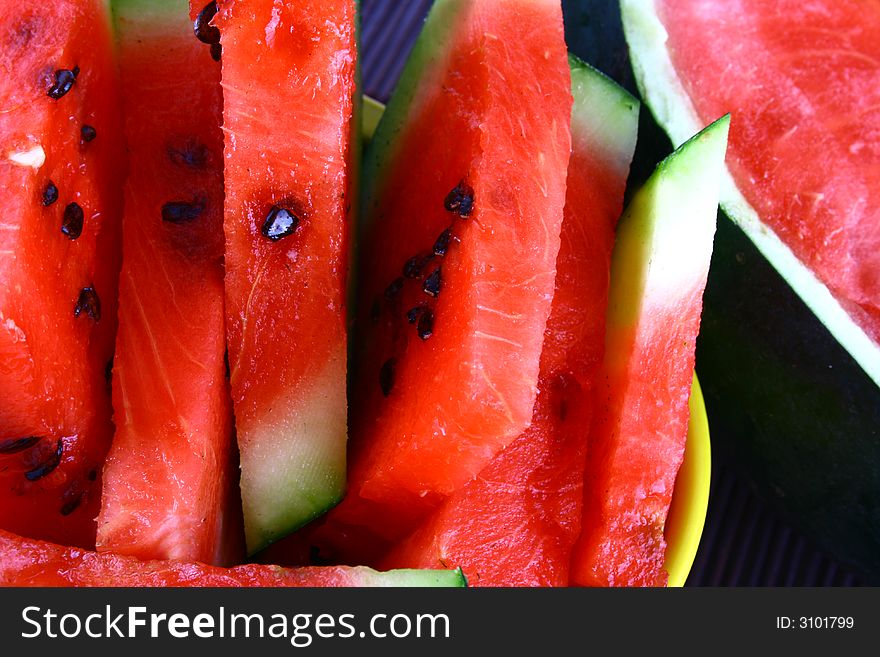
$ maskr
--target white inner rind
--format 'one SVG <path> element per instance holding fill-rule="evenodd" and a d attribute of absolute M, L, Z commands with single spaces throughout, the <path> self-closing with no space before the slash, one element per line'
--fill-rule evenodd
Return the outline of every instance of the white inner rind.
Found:
<path fill-rule="evenodd" d="M 379 587 L 420 587 L 431 588 L 440 587 L 461 588 L 466 587 L 467 581 L 460 570 L 399 569 L 381 572 L 364 567 L 360 567 L 356 569 L 361 578 L 358 586 Z"/>
<path fill-rule="evenodd" d="M 311 390 L 296 390 L 298 399 L 276 404 L 268 416 L 256 419 L 251 426 L 239 426 L 240 434 L 248 436 L 248 448 L 241 451 L 241 485 L 248 553 L 252 554 L 321 514 L 340 500 L 344 492 L 345 478 L 347 404 L 345 386 L 346 361 L 344 353 L 340 353 L 328 363 L 323 372 L 316 376 Z"/>
<path fill-rule="evenodd" d="M 725 167 L 722 174 L 721 191 L 721 205 L 726 213 L 745 233 L 769 262 L 777 269 L 790 286 L 876 384 L 880 387 L 880 348 L 852 318 L 834 297 L 826 286 L 761 219 L 736 186 L 729 169 Z M 621 16 L 635 76 L 641 94 L 647 101 L 657 122 L 665 129 L 676 147 L 700 129 L 703 125 L 672 63 L 667 46 L 668 35 L 658 16 L 654 0 L 621 0 Z"/>
<path fill-rule="evenodd" d="M 636 327 L 651 321 L 657 315 L 667 315 L 688 302 L 705 283 L 715 230 L 720 176 L 727 142 L 728 120 L 724 117 L 707 128 L 661 163 L 651 177 L 633 198 L 620 221 L 613 257 L 609 300 L 606 361 L 618 362 L 618 366 L 609 368 L 616 371 L 628 371 L 632 335 L 624 327 Z"/>
<path fill-rule="evenodd" d="M 595 69 L 570 55 L 569 59 L 572 81 L 573 104 L 572 113 L 572 137 L 573 151 L 589 153 L 597 150 L 604 161 L 612 163 L 616 171 L 625 172 L 629 170 L 636 141 L 640 103 L 624 89 Z"/>

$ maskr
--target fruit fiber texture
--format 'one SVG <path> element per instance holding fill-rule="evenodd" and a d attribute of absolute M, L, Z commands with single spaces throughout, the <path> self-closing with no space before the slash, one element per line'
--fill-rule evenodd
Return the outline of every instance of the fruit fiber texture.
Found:
<path fill-rule="evenodd" d="M 739 189 L 767 225 L 828 287 L 832 294 L 875 343 L 880 343 L 880 88 L 880 7 L 875 3 L 820 2 L 806 3 L 789 0 L 773 3 L 758 2 L 661 0 L 657 4 L 658 14 L 669 36 L 668 48 L 673 63 L 701 121 L 729 112 L 733 115 L 728 165 Z M 692 48 L 693 43 L 705 43 L 706 47 Z"/>
<path fill-rule="evenodd" d="M 110 553 L 101 553 L 22 538 L 0 530 L 0 586 L 43 587 L 87 586 L 92 587 L 363 587 L 390 586 L 464 586 L 465 580 L 458 572 L 424 573 L 409 571 L 379 572 L 363 567 L 314 567 L 295 569 L 249 564 L 227 569 L 193 562 L 171 561 L 140 561 L 134 558 Z"/>
<path fill-rule="evenodd" d="M 623 196 L 636 139 L 638 102 L 600 74 L 572 60 L 573 95 L 572 148 L 554 296 L 543 344 L 537 397 L 530 426 L 478 474 L 476 478 L 448 497 L 413 534 L 397 545 L 383 561 L 381 567 L 462 568 L 473 586 L 567 586 L 571 549 L 580 532 L 584 460 L 604 350 L 605 322 L 610 266 L 616 223 L 623 207 Z"/>
<path fill-rule="evenodd" d="M 0 190 L 0 364 L 0 528 L 39 538 L 93 548 L 100 493 L 100 469 L 113 433 L 108 379 L 116 328 L 116 307 L 124 153 L 107 5 L 99 0 L 61 0 L 51 3 L 23 0 L 0 11 Z"/>
<path fill-rule="evenodd" d="M 226 314 L 231 384 L 241 462 L 241 489 L 248 549 L 251 554 L 309 521 L 337 502 L 343 494 L 347 429 L 346 375 L 347 371 L 346 288 L 349 260 L 352 142 L 356 62 L 355 3 L 351 0 L 309 0 L 284 4 L 269 0 L 227 0 L 212 22 L 221 33 L 225 147 Z"/>
<path fill-rule="evenodd" d="M 232 447 L 232 406 L 224 362 L 225 332 L 223 297 L 223 200 L 220 65 L 212 60 L 207 46 L 195 39 L 185 0 L 165 0 L 148 4 L 138 0 L 120 0 L 115 4 L 119 60 L 129 156 L 129 175 L 126 187 L 119 311 L 120 324 L 113 370 L 113 399 L 117 429 L 104 471 L 102 508 L 98 521 L 97 549 L 148 559 L 176 559 L 222 564 L 233 490 L 237 490 Z"/>
<path fill-rule="evenodd" d="M 351 466 L 346 499 L 318 529 L 320 547 L 352 562 L 405 535 L 442 500 L 470 480 L 529 424 L 535 400 L 540 352 L 553 290 L 570 146 L 571 92 L 559 4 L 547 1 L 526 3 L 515 0 L 449 2 L 437 2 L 367 153 L 365 214 L 359 254 L 356 366 L 353 389 Z M 356 544 L 345 537 L 350 531 L 360 535 L 356 551 L 341 556 Z"/>

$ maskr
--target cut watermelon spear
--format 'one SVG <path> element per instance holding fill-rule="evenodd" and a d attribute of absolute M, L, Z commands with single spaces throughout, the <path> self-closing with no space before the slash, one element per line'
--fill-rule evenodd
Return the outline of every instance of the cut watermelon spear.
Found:
<path fill-rule="evenodd" d="M 367 154 L 365 220 L 359 249 L 356 369 L 352 391 L 352 463 L 347 496 L 334 519 L 365 527 L 387 538 L 399 538 L 439 502 L 470 479 L 529 424 L 535 398 L 540 350 L 552 296 L 570 145 L 570 85 L 559 2 L 510 0 L 436 1 Z"/>
<path fill-rule="evenodd" d="M 122 181 L 125 169 L 107 3 L 100 0 L 61 0 L 51 3 L 23 0 L 5 4 L 0 19 L 0 200 L 0 512 L 0 526 L 22 534 L 82 546 L 93 546 L 100 488 L 99 474 L 113 432 L 107 379 L 115 335 Z"/>
<path fill-rule="evenodd" d="M 225 559 L 223 538 L 233 485 L 231 400 L 225 375 L 225 331 L 223 301 L 223 205 L 220 67 L 194 36 L 185 0 L 116 0 L 115 13 L 130 169 L 126 190 L 120 301 L 120 326 L 114 363 L 113 396 L 117 429 L 104 473 L 103 499 L 98 524 L 98 549 L 149 559 L 178 559 L 220 564 Z"/>
<path fill-rule="evenodd" d="M 604 350 L 605 322 L 610 264 L 616 223 L 622 209 L 624 189 L 635 146 L 639 109 L 638 101 L 595 70 L 570 57 L 574 104 L 572 114 L 572 149 L 553 303 L 542 350 L 538 394 L 530 427 L 465 486 L 451 495 L 421 526 L 382 561 L 383 567 L 461 567 L 473 586 L 567 586 L 571 551 L 580 529 L 584 456 L 593 410 L 593 396 Z"/>
<path fill-rule="evenodd" d="M 590 437 L 584 484 L 583 525 L 572 561 L 572 583 L 596 586 L 665 585 L 667 575 L 662 569 L 665 551 L 664 525 L 686 442 L 695 345 L 715 231 L 721 173 L 724 163 L 729 117 L 725 116 L 706 128 L 658 165 L 653 175 L 634 196 L 620 222 L 612 262 L 604 361 L 605 389 L 598 394 L 597 423 Z"/>
<path fill-rule="evenodd" d="M 242 565 L 230 569 L 177 561 L 143 561 L 111 553 L 97 553 L 23 538 L 0 530 L 0 586 L 47 587 L 87 586 L 92 587 L 395 587 L 464 587 L 468 583 L 460 571 L 399 570 L 380 572 L 364 567 L 314 567 L 290 569 L 264 565 Z"/>
<path fill-rule="evenodd" d="M 876 258 L 878 218 L 878 60 L 880 56 L 880 5 L 829 0 L 814 2 L 622 2 L 629 49 L 646 103 L 676 144 L 694 130 L 717 102 L 734 115 L 727 166 L 739 191 L 722 187 L 721 204 L 731 221 L 720 220 L 706 296 L 696 362 L 713 426 L 713 445 L 747 473 L 761 498 L 782 513 L 800 531 L 875 584 L 880 577 L 880 353 L 831 293 L 831 278 L 820 284 L 820 266 L 809 263 L 821 259 L 824 269 L 843 274 L 874 266 L 873 281 L 879 281 Z M 594 36 L 603 51 L 622 60 L 628 43 L 603 33 Z M 803 246 L 828 230 L 829 237 L 799 255 L 791 239 L 800 240 L 800 223 L 806 221 Z M 770 174 L 750 173 L 750 167 L 769 165 Z M 839 251 L 848 242 L 852 255 Z"/>
<path fill-rule="evenodd" d="M 228 0 L 212 21 L 221 34 L 225 145 L 226 312 L 231 381 L 241 462 L 241 488 L 248 552 L 253 553 L 316 517 L 341 499 L 345 479 L 346 418 L 346 282 L 348 271 L 351 137 L 354 108 L 356 55 L 355 3 L 351 0 L 306 0 L 284 4 L 269 0 Z"/>
<path fill-rule="evenodd" d="M 637 81 L 649 107 L 677 145 L 707 120 L 729 110 L 734 116 L 728 171 L 724 175 L 721 202 L 724 209 L 878 386 L 880 382 L 880 174 L 877 134 L 880 129 L 880 86 L 877 82 L 880 45 L 880 13 L 873 4 L 831 2 L 809 3 L 787 0 L 774 3 L 692 0 L 621 0 L 621 13 Z"/>

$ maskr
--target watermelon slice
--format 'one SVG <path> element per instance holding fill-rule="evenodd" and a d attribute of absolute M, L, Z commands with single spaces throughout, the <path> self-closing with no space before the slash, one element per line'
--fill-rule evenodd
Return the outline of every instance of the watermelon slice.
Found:
<path fill-rule="evenodd" d="M 0 527 L 26 535 L 88 547 L 94 545 L 100 486 L 98 475 L 113 433 L 108 385 L 105 376 L 112 356 L 116 325 L 116 291 L 119 262 L 119 228 L 124 160 L 107 4 L 101 0 L 61 0 L 51 3 L 24 0 L 6 4 L 0 18 L 0 189 L 0 359 Z"/>
<path fill-rule="evenodd" d="M 223 205 L 220 67 L 193 36 L 186 0 L 117 0 L 115 10 L 130 168 L 126 191 L 119 311 L 120 323 L 114 366 L 113 393 L 117 430 L 104 472 L 102 509 L 98 521 L 98 548 L 145 559 L 176 559 L 216 563 L 225 561 L 223 536 L 232 485 L 232 410 L 224 364 L 225 338 L 223 283 Z"/>
<path fill-rule="evenodd" d="M 346 410 L 346 281 L 348 273 L 348 243 L 356 57 L 354 0 L 308 0 L 283 4 L 269 0 L 234 0 L 223 3 L 212 24 L 220 29 L 224 88 L 226 280 L 227 331 L 232 389 L 241 462 L 241 487 L 248 552 L 255 552 L 326 511 L 340 499 L 345 484 Z"/>
<path fill-rule="evenodd" d="M 639 104 L 633 97 L 598 72 L 570 58 L 574 101 L 572 116 L 572 151 L 553 302 L 542 353 L 538 395 L 530 427 L 481 471 L 478 477 L 450 496 L 425 522 L 382 561 L 383 567 L 461 567 L 473 586 L 567 586 L 571 550 L 580 530 L 584 456 L 593 407 L 593 395 L 604 351 L 606 305 L 615 225 L 622 209 L 624 190 L 636 140 Z"/>
<path fill-rule="evenodd" d="M 607 386 L 600 394 L 597 423 L 590 437 L 585 477 L 582 532 L 575 549 L 572 565 L 572 583 L 596 586 L 657 586 L 666 584 L 664 527 L 686 442 L 695 345 L 714 236 L 721 174 L 724 164 L 729 116 L 725 116 L 708 127 L 659 164 L 654 174 L 634 196 L 620 222 L 612 263 L 604 368 Z"/>
<path fill-rule="evenodd" d="M 880 381 L 880 172 L 876 134 L 880 131 L 880 85 L 876 84 L 880 50 L 880 12 L 871 4 L 829 2 L 805 3 L 790 0 L 774 3 L 703 0 L 622 0 L 622 16 L 637 81 L 656 118 L 677 145 L 710 118 L 730 110 L 735 118 L 729 160 L 722 193 L 722 206 L 877 385 Z"/>
<path fill-rule="evenodd" d="M 365 218 L 359 256 L 356 365 L 353 387 L 352 465 L 347 496 L 333 521 L 364 527 L 388 539 L 401 537 L 444 498 L 472 478 L 529 424 L 535 399 L 540 350 L 552 296 L 570 145 L 570 83 L 558 1 L 525 2 L 518 0 L 436 1 L 368 152 L 364 172 L 366 183 Z"/>
<path fill-rule="evenodd" d="M 244 565 L 226 569 L 202 564 L 176 561 L 143 561 L 110 553 L 98 553 L 22 538 L 0 529 L 0 586 L 51 587 L 83 586 L 118 587 L 391 587 L 409 586 L 428 587 L 464 587 L 467 583 L 460 571 L 432 571 L 402 570 L 380 572 L 364 567 L 318 567 L 291 569 L 261 565 Z"/>

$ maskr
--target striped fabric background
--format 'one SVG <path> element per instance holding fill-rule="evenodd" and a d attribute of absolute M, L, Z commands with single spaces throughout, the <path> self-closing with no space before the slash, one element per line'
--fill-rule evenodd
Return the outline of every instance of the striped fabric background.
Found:
<path fill-rule="evenodd" d="M 851 586 L 860 584 L 859 579 L 789 527 L 753 493 L 746 476 L 737 472 L 732 464 L 721 462 L 715 458 L 708 515 L 701 545 L 688 584 L 692 586 Z M 424 18 L 431 5 L 431 0 L 362 0 L 362 63 L 365 92 L 380 100 L 388 100 Z"/>

